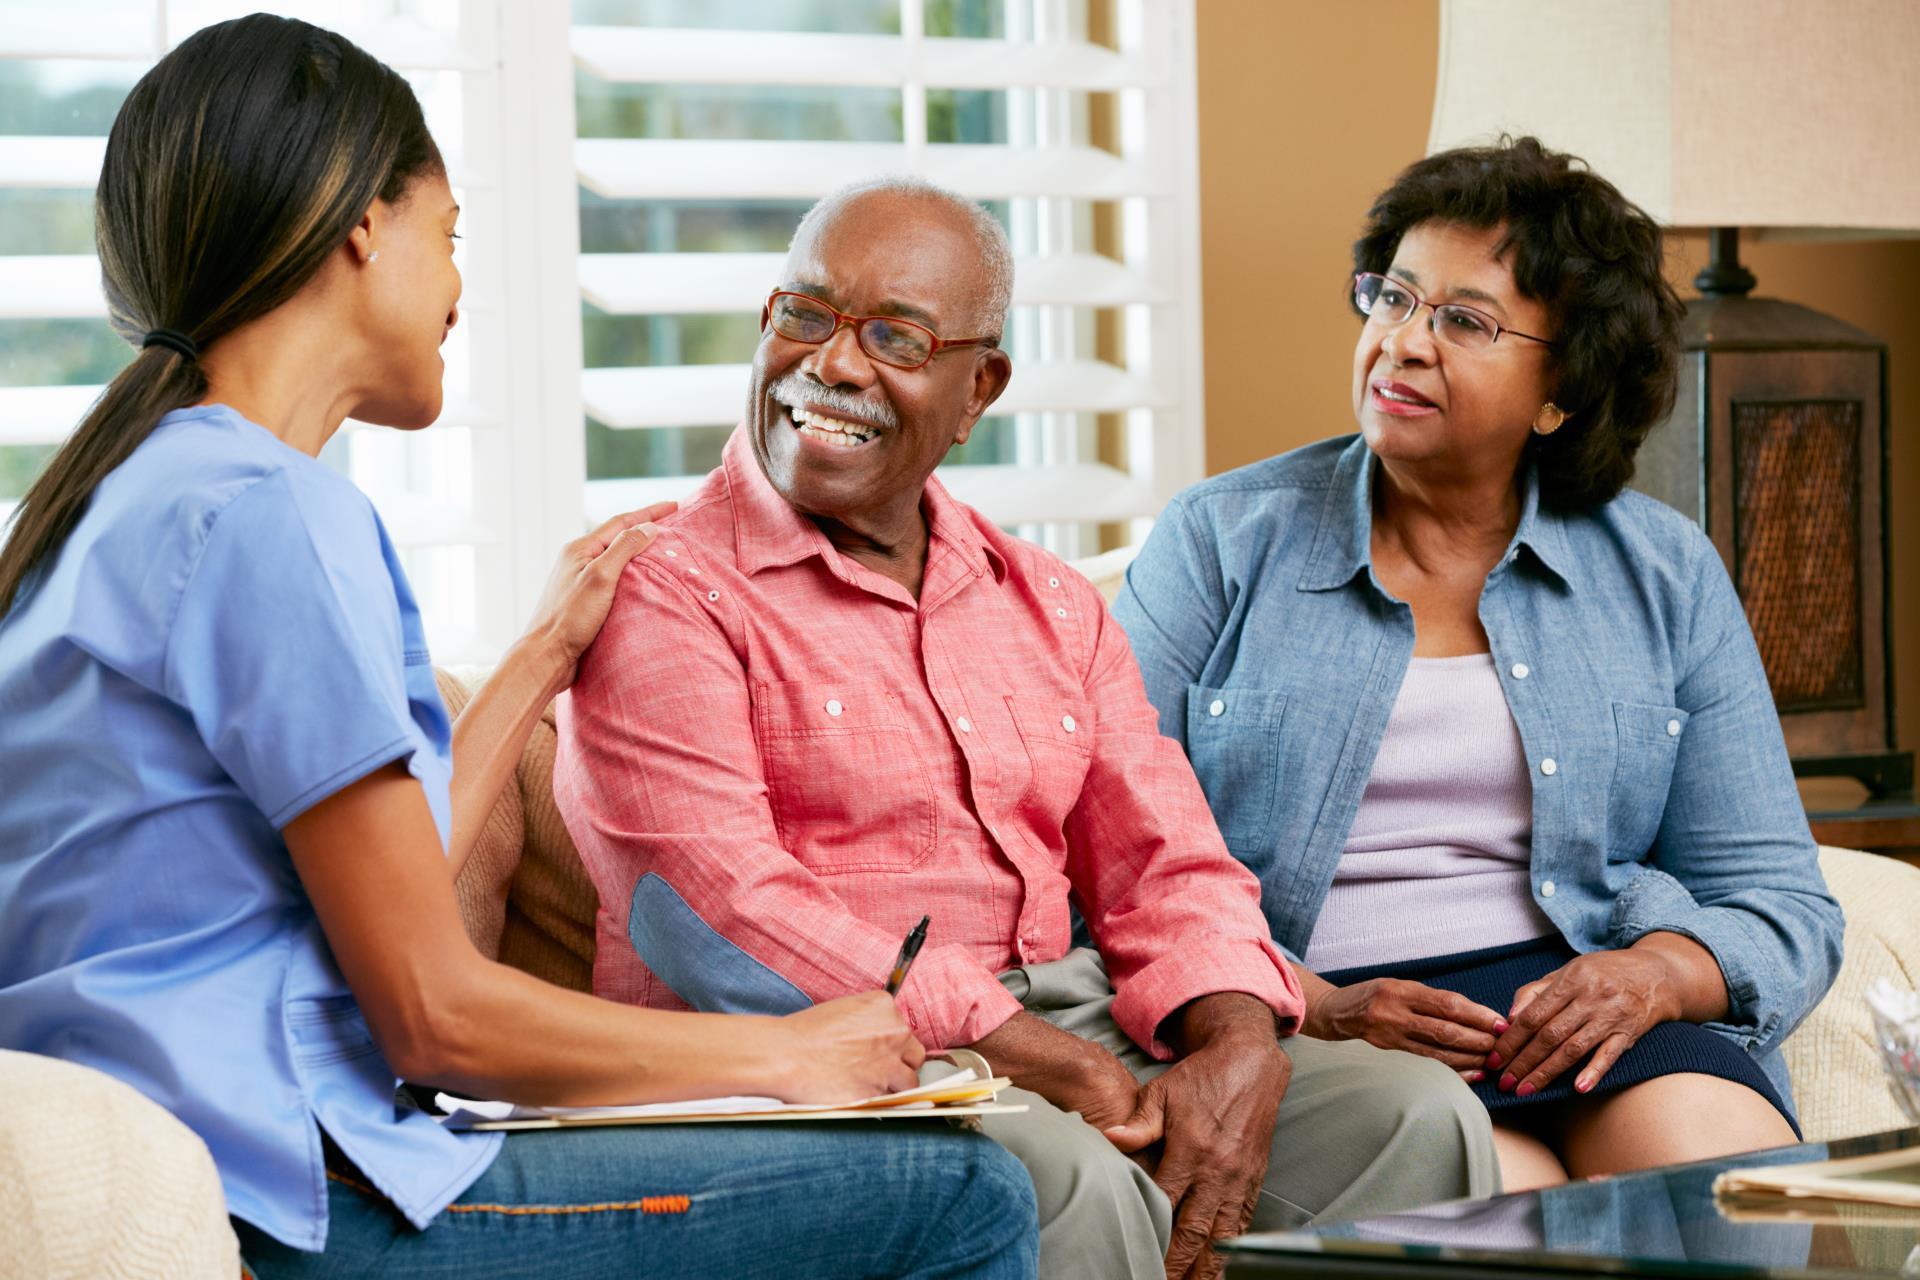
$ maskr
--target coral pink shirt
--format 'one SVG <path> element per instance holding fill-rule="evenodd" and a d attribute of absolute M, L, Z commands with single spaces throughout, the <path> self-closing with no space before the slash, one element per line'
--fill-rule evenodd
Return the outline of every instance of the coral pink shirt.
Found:
<path fill-rule="evenodd" d="M 1133 1040 L 1161 1059 L 1173 1054 L 1155 1035 L 1164 1019 L 1198 996 L 1232 989 L 1263 999 L 1291 1031 L 1302 1008 L 1299 990 L 1260 913 L 1258 883 L 1226 850 L 1180 746 L 1161 736 L 1127 640 L 1093 587 L 1053 555 L 998 530 L 930 479 L 923 503 L 931 538 L 920 598 L 840 553 L 765 480 L 741 430 L 728 441 L 723 461 L 624 576 L 611 616 L 560 707 L 555 796 L 601 898 L 594 988 L 602 996 L 657 1007 L 775 1011 L 882 986 L 906 932 L 923 913 L 933 918 L 927 942 L 899 999 L 905 1017 L 930 1049 L 976 1042 L 1020 1009 L 995 972 L 1061 958 L 1071 947 L 1070 893 L 1089 924 L 1115 986 L 1114 1018 Z"/>

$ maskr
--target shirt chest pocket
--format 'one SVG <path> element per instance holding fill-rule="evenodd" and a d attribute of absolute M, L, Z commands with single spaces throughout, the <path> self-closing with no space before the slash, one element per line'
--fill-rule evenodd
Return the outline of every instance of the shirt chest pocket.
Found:
<path fill-rule="evenodd" d="M 1269 835 L 1281 770 L 1281 727 L 1288 696 L 1283 692 L 1239 687 L 1221 689 L 1191 684 L 1187 700 L 1187 753 L 1225 842 L 1236 850 L 1263 847 Z"/>
<path fill-rule="evenodd" d="M 1610 856 L 1630 860 L 1642 859 L 1650 848 L 1664 814 L 1680 743 L 1683 739 L 1689 713 L 1677 707 L 1616 701 L 1612 705 L 1615 728 L 1615 763 L 1608 796 L 1607 848 Z"/>
<path fill-rule="evenodd" d="M 1059 832 L 1079 797 L 1091 762 L 1094 731 L 1091 708 L 1084 699 L 1061 695 L 1032 695 L 1008 694 L 1005 701 L 1025 751 L 1029 772 L 1016 807 L 1023 819 L 1042 832 Z"/>
<path fill-rule="evenodd" d="M 896 693 L 879 685 L 840 681 L 796 681 L 761 686 L 755 694 L 755 721 L 772 814 L 783 846 L 809 869 L 822 873 L 912 870 L 930 855 L 936 843 L 936 813 L 928 772 L 902 714 Z"/>

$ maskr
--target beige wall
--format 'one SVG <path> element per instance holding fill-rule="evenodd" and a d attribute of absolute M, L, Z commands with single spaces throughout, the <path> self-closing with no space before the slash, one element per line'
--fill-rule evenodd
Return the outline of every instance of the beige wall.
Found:
<path fill-rule="evenodd" d="M 1349 380 L 1356 325 L 1343 301 L 1351 247 L 1370 198 L 1424 149 L 1434 90 L 1438 24 L 1436 0 L 1371 0 L 1367 3 L 1297 3 L 1292 0 L 1198 0 L 1200 160 L 1208 470 L 1215 473 L 1353 427 Z M 1759 293 L 1815 306 L 1890 343 L 1891 530 L 1899 732 L 1903 747 L 1920 747 L 1920 397 L 1920 243 L 1762 244 L 1746 245 L 1742 257 L 1760 279 Z M 1677 236 L 1671 243 L 1672 275 L 1683 291 L 1706 257 L 1701 236 Z M 1398 72 L 1395 92 L 1383 95 L 1357 86 L 1362 65 L 1373 83 L 1383 62 Z"/>

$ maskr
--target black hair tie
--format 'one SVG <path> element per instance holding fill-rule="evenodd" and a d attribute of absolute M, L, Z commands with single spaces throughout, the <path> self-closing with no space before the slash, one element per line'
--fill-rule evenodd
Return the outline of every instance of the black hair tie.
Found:
<path fill-rule="evenodd" d="M 168 328 L 154 328 L 145 334 L 141 344 L 142 349 L 157 346 L 168 348 L 188 360 L 197 361 L 199 357 L 198 347 L 188 335 Z"/>

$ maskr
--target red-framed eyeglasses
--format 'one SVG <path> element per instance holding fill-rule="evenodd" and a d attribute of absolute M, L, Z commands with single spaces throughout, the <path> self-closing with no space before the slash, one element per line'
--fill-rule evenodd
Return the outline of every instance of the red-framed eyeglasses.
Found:
<path fill-rule="evenodd" d="M 780 336 L 798 342 L 816 345 L 827 343 L 843 326 L 852 327 L 862 350 L 871 358 L 894 367 L 910 370 L 921 368 L 943 349 L 978 345 L 997 346 L 997 336 L 945 340 L 923 325 L 894 316 L 853 316 L 841 312 L 817 298 L 793 291 L 775 290 L 764 305 L 761 320 L 762 332 L 770 325 Z"/>

